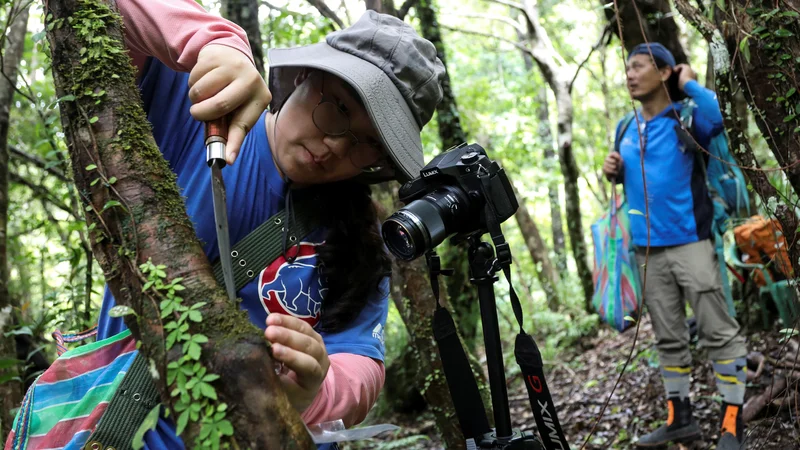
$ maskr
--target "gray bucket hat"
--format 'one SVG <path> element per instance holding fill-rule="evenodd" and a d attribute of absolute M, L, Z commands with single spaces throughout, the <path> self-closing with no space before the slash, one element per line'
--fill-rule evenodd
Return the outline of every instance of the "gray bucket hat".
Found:
<path fill-rule="evenodd" d="M 394 178 L 402 182 L 417 177 L 424 164 L 420 131 L 431 118 L 436 106 L 442 98 L 441 79 L 446 71 L 433 44 L 419 36 L 411 26 L 394 17 L 369 10 L 351 27 L 328 34 L 324 42 L 301 47 L 268 50 L 268 58 L 270 66 L 268 80 L 273 99 L 272 106 L 280 106 L 294 89 L 294 79 L 302 68 L 318 69 L 336 75 L 352 86 L 360 96 L 375 127 L 397 170 L 387 168 L 375 173 L 364 173 L 357 178 L 367 182 L 379 182 Z"/>

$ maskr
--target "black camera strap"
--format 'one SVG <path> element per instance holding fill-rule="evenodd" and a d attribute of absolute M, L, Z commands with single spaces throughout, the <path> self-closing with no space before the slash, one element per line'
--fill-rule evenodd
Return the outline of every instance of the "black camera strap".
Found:
<path fill-rule="evenodd" d="M 511 265 L 512 259 L 509 246 L 504 237 L 491 203 L 487 201 L 484 210 L 485 220 L 489 233 L 494 244 L 497 258 L 496 262 L 502 270 L 508 282 L 512 307 L 514 314 L 519 325 L 519 331 L 515 343 L 515 357 L 523 375 L 531 406 L 537 425 L 540 436 L 546 449 L 551 450 L 568 450 L 570 447 L 561 427 L 554 404 L 545 380 L 542 357 L 533 337 L 526 333 L 523 326 L 522 307 L 511 280 Z M 487 198 L 493 198 L 490 179 L 483 177 L 482 182 Z"/>
<path fill-rule="evenodd" d="M 441 269 L 440 257 L 432 251 L 426 254 L 429 269 L 431 285 L 437 306 L 433 317 L 433 332 L 439 351 L 441 361 L 460 427 L 466 439 L 476 440 L 485 434 L 491 431 L 484 405 L 468 359 L 458 336 L 455 324 L 448 310 L 439 304 L 439 275 L 449 276 L 453 273 L 453 269 Z"/>

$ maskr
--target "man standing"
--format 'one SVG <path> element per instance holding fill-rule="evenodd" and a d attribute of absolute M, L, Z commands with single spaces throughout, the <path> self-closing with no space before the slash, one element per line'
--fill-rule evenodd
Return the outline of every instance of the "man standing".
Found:
<path fill-rule="evenodd" d="M 699 344 L 706 348 L 713 363 L 718 388 L 723 398 L 719 450 L 740 449 L 744 439 L 741 412 L 745 391 L 746 349 L 737 321 L 728 314 L 711 233 L 713 206 L 706 185 L 703 163 L 686 141 L 687 134 L 681 131 L 679 100 L 689 95 L 696 105 L 692 115 L 693 137 L 702 148 L 707 148 L 712 136 L 723 131 L 722 117 L 714 92 L 703 87 L 696 81 L 694 71 L 686 64 L 676 64 L 673 55 L 660 43 L 638 45 L 629 55 L 626 68 L 627 84 L 631 96 L 641 104 L 634 119 L 622 130 L 623 120 L 617 127 L 618 152 L 611 152 L 604 161 L 603 170 L 607 177 L 622 183 L 630 208 L 643 213 L 630 216 L 632 237 L 637 248 L 637 262 L 644 277 L 646 247 L 651 247 L 647 260 L 644 299 L 652 318 L 668 405 L 667 423 L 639 439 L 638 447 L 659 447 L 671 442 L 688 442 L 700 438 L 701 430 L 693 418 L 689 394 L 692 357 L 689 348 L 689 332 L 685 319 L 685 300 L 689 301 L 699 326 Z"/>

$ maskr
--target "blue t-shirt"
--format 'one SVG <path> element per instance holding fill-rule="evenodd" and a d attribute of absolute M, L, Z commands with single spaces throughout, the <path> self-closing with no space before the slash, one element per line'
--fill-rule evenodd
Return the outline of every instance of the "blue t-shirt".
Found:
<path fill-rule="evenodd" d="M 139 84 L 148 119 L 152 125 L 154 138 L 171 168 L 177 175 L 177 182 L 185 199 L 187 212 L 209 260 L 214 261 L 219 257 L 212 201 L 210 170 L 206 163 L 203 123 L 195 120 L 189 113 L 191 103 L 188 97 L 188 74 L 175 72 L 156 59 L 150 58 Z M 299 255 L 293 263 L 288 263 L 282 255 L 266 267 L 256 269 L 261 273 L 236 293 L 242 299 L 241 307 L 248 312 L 252 323 L 264 330 L 267 315 L 272 312 L 292 315 L 301 318 L 316 328 L 320 321 L 321 306 L 327 291 L 327 283 L 320 270 L 316 247 L 324 242 L 325 229 L 316 229 L 299 243 Z M 274 165 L 266 133 L 264 113 L 246 137 L 236 162 L 222 170 L 226 188 L 230 238 L 233 246 L 283 207 L 285 184 Z M 320 332 L 328 353 L 352 353 L 383 361 L 384 355 L 383 331 L 388 312 L 389 280 L 387 276 L 372 294 L 363 310 L 346 330 L 334 333 Z M 170 423 L 162 419 L 157 429 L 145 435 L 146 449 L 184 448 Z M 114 335 L 126 329 L 122 318 L 110 318 L 107 313 L 114 304 L 114 298 L 106 287 L 98 328 L 98 340 Z"/>
<path fill-rule="evenodd" d="M 621 137 L 619 148 L 623 162 L 622 182 L 630 209 L 645 213 L 644 186 L 642 178 L 640 136 L 644 139 L 645 146 L 644 168 L 646 181 L 650 221 L 650 245 L 654 247 L 682 245 L 710 238 L 713 215 L 713 206 L 707 190 L 703 168 L 699 166 L 695 153 L 686 150 L 678 138 L 675 128 L 679 123 L 675 115 L 680 113 L 681 103 L 674 103 L 646 122 L 637 110 L 641 131 L 637 127 L 636 118 L 632 121 Z M 723 119 L 714 93 L 693 80 L 686 83 L 685 91 L 697 105 L 693 112 L 694 137 L 703 148 L 707 148 L 712 136 L 722 131 Z M 646 219 L 644 215 L 633 214 L 629 215 L 634 245 L 645 247 L 648 242 Z M 617 135 L 621 123 L 617 127 Z"/>

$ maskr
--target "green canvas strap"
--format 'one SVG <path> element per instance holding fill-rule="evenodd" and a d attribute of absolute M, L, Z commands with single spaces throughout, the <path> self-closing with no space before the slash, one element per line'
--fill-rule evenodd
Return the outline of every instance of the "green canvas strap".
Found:
<path fill-rule="evenodd" d="M 135 434 L 152 408 L 160 403 L 159 394 L 149 372 L 146 359 L 139 353 L 118 388 L 83 450 L 132 450 L 131 443 Z M 259 226 L 233 247 L 230 256 L 233 262 L 234 278 L 237 291 L 254 278 L 268 264 L 280 256 L 283 250 L 283 229 L 286 224 L 285 210 L 281 210 Z M 290 248 L 315 229 L 318 223 L 315 219 L 314 197 L 302 197 L 296 196 L 292 203 L 294 215 L 287 239 L 287 251 L 290 255 L 295 250 Z M 220 260 L 213 265 L 213 270 L 218 283 L 224 283 Z"/>
<path fill-rule="evenodd" d="M 148 370 L 148 363 L 142 353 L 138 353 L 101 417 L 94 431 L 83 448 L 85 450 L 132 450 L 132 444 L 133 436 L 144 421 L 149 412 L 160 403 L 160 396 Z"/>
<path fill-rule="evenodd" d="M 283 248 L 282 233 L 287 221 L 285 210 L 281 210 L 270 218 L 232 247 L 230 258 L 233 266 L 235 288 L 237 292 L 259 274 L 262 269 L 281 255 Z M 293 203 L 294 216 L 287 240 L 287 253 L 292 254 L 294 250 L 289 248 L 296 244 L 316 227 L 313 205 L 313 198 L 297 198 Z M 222 285 L 224 281 L 221 263 L 219 259 L 213 266 L 215 278 Z"/>

